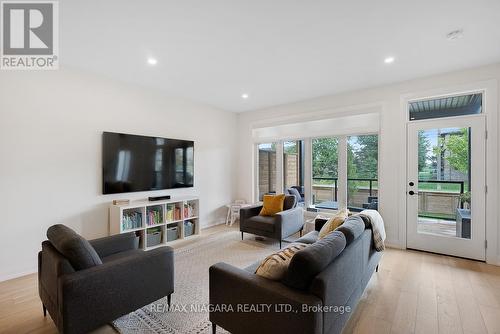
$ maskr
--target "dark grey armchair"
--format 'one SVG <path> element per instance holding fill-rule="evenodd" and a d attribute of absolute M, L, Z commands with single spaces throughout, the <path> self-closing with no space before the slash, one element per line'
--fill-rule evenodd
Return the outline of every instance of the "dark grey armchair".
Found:
<path fill-rule="evenodd" d="M 60 333 L 86 333 L 157 300 L 166 296 L 170 305 L 170 297 L 174 290 L 174 274 L 173 251 L 170 247 L 163 247 L 147 252 L 137 249 L 136 237 L 134 233 L 122 234 L 89 241 L 86 240 L 64 225 L 54 225 L 47 230 L 48 239 L 42 243 L 42 250 L 38 256 L 38 270 L 39 294 L 43 304 L 44 316 L 48 310 Z"/>
<path fill-rule="evenodd" d="M 282 240 L 298 232 L 302 233 L 304 225 L 304 216 L 302 207 L 297 207 L 297 200 L 295 196 L 287 195 L 284 202 L 284 211 L 281 212 L 273 216 L 260 216 L 259 214 L 263 204 L 259 204 L 243 208 L 240 211 L 240 229 L 242 236 L 242 241 L 244 237 L 244 232 L 256 235 L 275 239 L 279 240 L 280 246 L 281 247 Z"/>

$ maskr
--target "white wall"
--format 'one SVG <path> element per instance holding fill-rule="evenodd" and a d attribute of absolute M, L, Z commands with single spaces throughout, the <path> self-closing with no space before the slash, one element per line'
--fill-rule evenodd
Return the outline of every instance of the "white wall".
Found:
<path fill-rule="evenodd" d="M 387 243 L 395 246 L 404 247 L 405 209 L 401 204 L 405 201 L 405 196 L 406 173 L 404 163 L 404 158 L 406 141 L 405 122 L 405 113 L 401 106 L 401 99 L 406 94 L 444 88 L 452 87 L 475 82 L 490 80 L 500 81 L 500 64 L 494 65 L 415 80 L 398 84 L 328 96 L 241 114 L 238 120 L 239 147 L 238 186 L 237 196 L 252 201 L 253 183 L 253 157 L 252 128 L 270 126 L 277 124 L 295 123 L 312 117 L 316 119 L 340 116 L 376 109 L 380 110 L 380 157 L 379 162 L 380 210 L 385 219 L 387 232 Z M 500 263 L 500 251 L 495 244 L 493 253 L 498 256 L 490 261 Z M 493 138 L 497 138 L 498 124 L 489 124 L 495 131 Z M 496 139 L 493 143 L 498 156 L 500 145 Z M 494 184 L 489 184 L 490 189 L 498 190 L 498 181 Z M 498 212 L 496 212 L 494 225 L 498 227 Z M 493 174 L 498 178 L 498 166 Z M 496 105 L 493 112 L 497 113 L 499 105 Z M 500 95 L 497 88 L 496 95 Z M 500 239 L 499 235 L 494 239 Z"/>
<path fill-rule="evenodd" d="M 170 97 L 135 86 L 125 84 L 94 75 L 73 70 L 39 72 L 0 72 L 0 281 L 9 278 L 36 271 L 37 252 L 49 226 L 56 223 L 66 224 L 90 239 L 108 234 L 108 206 L 114 198 L 142 199 L 152 195 L 169 194 L 173 196 L 187 194 L 200 195 L 201 227 L 223 221 L 225 213 L 223 206 L 233 199 L 234 177 L 236 114 Z M 195 187 L 190 189 L 111 195 L 101 195 L 101 133 L 108 131 L 195 140 Z"/>

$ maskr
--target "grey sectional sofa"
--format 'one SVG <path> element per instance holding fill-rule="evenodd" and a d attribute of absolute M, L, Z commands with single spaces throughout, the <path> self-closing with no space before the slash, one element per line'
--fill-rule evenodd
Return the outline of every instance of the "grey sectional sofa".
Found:
<path fill-rule="evenodd" d="M 210 315 L 214 334 L 219 326 L 235 334 L 257 333 L 262 334 L 273 333 L 331 334 L 340 333 L 349 318 L 373 273 L 378 267 L 382 254 L 374 250 L 372 232 L 368 227 L 369 223 L 362 220 L 361 216 L 355 216 L 347 219 L 342 226 L 321 240 L 317 240 L 318 232 L 326 221 L 317 219 L 315 223 L 315 229 L 297 241 L 312 244 L 296 253 L 291 262 L 285 278 L 281 281 L 272 281 L 254 274 L 258 263 L 244 269 L 237 268 L 225 263 L 218 263 L 210 267 L 210 277 L 209 286 L 211 310 Z"/>

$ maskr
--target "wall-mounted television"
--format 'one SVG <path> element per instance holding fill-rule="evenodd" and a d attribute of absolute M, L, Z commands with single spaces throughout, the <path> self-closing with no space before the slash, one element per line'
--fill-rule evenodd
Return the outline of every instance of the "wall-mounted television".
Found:
<path fill-rule="evenodd" d="M 102 162 L 103 178 L 103 194 L 109 194 L 192 187 L 194 182 L 194 141 L 134 135 L 118 133 L 104 132 L 103 137 Z"/>

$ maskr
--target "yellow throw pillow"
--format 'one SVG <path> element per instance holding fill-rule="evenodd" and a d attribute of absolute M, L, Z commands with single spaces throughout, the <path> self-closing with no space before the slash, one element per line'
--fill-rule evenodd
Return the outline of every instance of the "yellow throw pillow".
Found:
<path fill-rule="evenodd" d="M 283 279 L 286 273 L 291 260 L 294 255 L 300 250 L 308 246 L 307 244 L 295 243 L 284 249 L 267 257 L 262 262 L 256 270 L 255 273 L 256 275 L 277 281 Z"/>
<path fill-rule="evenodd" d="M 272 216 L 282 211 L 283 211 L 284 202 L 285 196 L 285 194 L 282 194 L 278 195 L 264 195 L 263 200 L 263 206 L 260 212 L 261 217 L 262 216 Z"/>
<path fill-rule="evenodd" d="M 319 232 L 318 238 L 320 239 L 325 237 L 327 235 L 332 232 L 338 227 L 343 224 L 344 220 L 348 217 L 349 213 L 349 209 L 343 209 L 339 211 L 338 211 L 336 215 L 330 218 L 323 226 Z"/>

